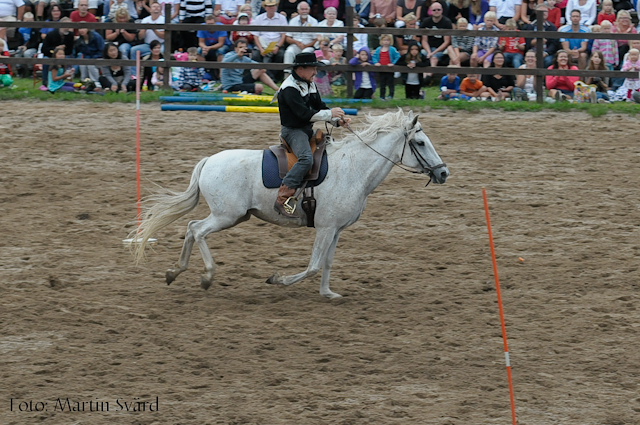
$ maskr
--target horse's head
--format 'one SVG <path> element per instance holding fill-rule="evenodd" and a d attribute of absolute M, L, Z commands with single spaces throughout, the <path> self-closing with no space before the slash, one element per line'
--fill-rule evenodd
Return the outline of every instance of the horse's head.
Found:
<path fill-rule="evenodd" d="M 449 175 L 449 171 L 446 165 L 441 159 L 435 150 L 428 136 L 424 133 L 418 120 L 419 116 L 410 111 L 407 117 L 407 122 L 404 128 L 405 138 L 405 142 L 401 159 L 402 164 L 415 169 L 430 176 L 430 181 L 439 184 L 444 184 Z"/>

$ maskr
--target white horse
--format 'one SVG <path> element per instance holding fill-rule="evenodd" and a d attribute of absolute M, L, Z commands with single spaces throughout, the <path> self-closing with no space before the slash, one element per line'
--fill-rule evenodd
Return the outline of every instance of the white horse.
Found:
<path fill-rule="evenodd" d="M 298 274 L 281 276 L 277 273 L 268 278 L 267 283 L 290 285 L 315 274 L 322 268 L 320 295 L 329 298 L 341 298 L 339 294 L 332 292 L 329 286 L 330 271 L 338 239 L 345 228 L 356 222 L 365 208 L 367 197 L 385 179 L 395 164 L 408 167 L 419 173 L 427 174 L 433 183 L 444 184 L 450 173 L 420 126 L 417 115 L 399 110 L 376 117 L 366 116 L 369 127 L 340 141 L 331 140 L 327 146 L 329 170 L 324 182 L 313 190 L 317 205 L 315 217 L 316 236 L 310 261 L 306 270 Z M 187 268 L 194 242 L 198 244 L 205 266 L 201 279 L 202 288 L 209 289 L 216 267 L 204 237 L 211 233 L 232 227 L 249 219 L 252 215 L 271 223 L 283 226 L 297 227 L 306 225 L 306 216 L 299 219 L 285 218 L 277 213 L 273 208 L 277 189 L 266 189 L 262 183 L 261 168 L 263 152 L 259 150 L 226 150 L 201 160 L 195 167 L 186 192 L 153 195 L 146 199 L 154 204 L 145 210 L 140 225 L 132 234 L 134 254 L 139 262 L 144 256 L 145 247 L 156 232 L 195 208 L 202 193 L 211 211 L 207 218 L 189 222 L 178 264 L 166 272 L 167 285 Z"/>

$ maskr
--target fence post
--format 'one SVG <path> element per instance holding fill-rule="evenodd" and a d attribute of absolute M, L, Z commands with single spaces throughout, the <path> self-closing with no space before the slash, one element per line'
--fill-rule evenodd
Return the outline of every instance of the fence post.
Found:
<path fill-rule="evenodd" d="M 171 59 L 172 49 L 172 34 L 171 30 L 167 28 L 167 24 L 171 24 L 171 18 L 173 11 L 173 2 L 169 2 L 164 4 L 165 27 L 164 38 L 164 55 L 165 62 Z M 171 82 L 172 80 L 171 69 L 168 65 L 163 68 L 164 77 L 163 80 L 163 90 L 171 90 Z"/>
<path fill-rule="evenodd" d="M 538 34 L 536 38 L 536 53 L 537 69 L 544 69 L 544 38 L 543 34 L 544 30 L 544 12 L 540 10 L 536 10 L 536 30 Z M 544 103 L 544 90 L 543 81 L 545 76 L 540 74 L 535 77 L 535 86 L 538 105 Z"/>
<path fill-rule="evenodd" d="M 351 5 L 346 8 L 346 18 L 347 22 L 345 26 L 347 27 L 347 45 L 346 54 L 347 64 L 353 56 L 353 42 L 354 34 L 352 28 L 353 27 L 354 9 Z M 352 73 L 349 71 L 345 73 L 347 89 L 347 97 L 352 99 L 353 95 L 353 78 Z"/>

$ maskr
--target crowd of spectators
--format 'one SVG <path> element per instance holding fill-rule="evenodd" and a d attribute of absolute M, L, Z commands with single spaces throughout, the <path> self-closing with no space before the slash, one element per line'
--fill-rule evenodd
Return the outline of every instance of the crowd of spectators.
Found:
<path fill-rule="evenodd" d="M 252 0 L 0 0 L 0 21 L 101 22 L 165 24 L 165 4 L 171 4 L 169 21 L 207 25 L 203 30 L 173 32 L 171 41 L 173 58 L 203 62 L 196 67 L 178 68 L 167 77 L 180 90 L 200 90 L 207 81 L 219 82 L 205 87 L 260 92 L 264 85 L 274 88 L 285 76 L 283 72 L 223 68 L 222 72 L 206 62 L 292 63 L 299 52 L 312 52 L 330 67 L 318 74 L 318 85 L 327 95 L 345 85 L 344 74 L 330 70 L 332 65 L 346 63 L 346 56 L 353 57 L 349 63 L 363 69 L 353 74 L 357 97 L 394 98 L 396 81 L 403 81 L 406 98 L 421 98 L 424 85 L 439 84 L 442 99 L 531 100 L 535 98 L 535 76 L 502 76 L 499 69 L 507 67 L 527 69 L 536 67 L 535 48 L 543 49 L 544 67 L 559 69 L 639 70 L 640 41 L 568 38 L 546 39 L 543 46 L 536 46 L 536 39 L 499 36 L 502 30 L 537 30 L 536 13 L 542 10 L 544 31 L 571 33 L 595 32 L 637 34 L 631 13 L 636 14 L 637 0 Z M 86 29 L 72 30 L 66 29 L 0 28 L 2 54 L 28 58 L 37 57 L 67 57 L 132 59 L 139 52 L 144 59 L 158 60 L 166 56 L 164 31 L 109 29 L 103 32 Z M 80 66 L 66 69 L 42 66 L 43 90 L 60 85 L 60 79 L 79 77 L 104 90 L 126 91 L 134 75 L 133 70 L 117 67 Z M 640 87 L 639 79 L 593 78 L 584 83 L 591 84 L 592 101 L 631 100 Z M 548 76 L 543 79 L 550 98 L 558 102 L 573 98 L 577 77 Z M 215 31 L 215 24 L 332 28 L 330 33 L 287 31 Z M 487 31 L 484 36 L 414 35 L 392 35 L 395 28 L 455 29 Z M 352 54 L 344 54 L 348 43 L 344 31 L 347 5 L 355 10 L 353 26 L 379 28 L 376 34 L 355 33 Z M 153 67 L 144 67 L 144 88 L 152 88 L 166 77 Z M 450 66 L 450 71 L 444 78 L 419 69 L 427 66 Z M 31 75 L 32 69 L 25 65 L 12 70 L 5 66 L 0 69 L 1 74 Z M 379 72 L 392 65 L 407 66 L 406 73 Z M 474 67 L 495 68 L 496 74 L 475 75 Z"/>

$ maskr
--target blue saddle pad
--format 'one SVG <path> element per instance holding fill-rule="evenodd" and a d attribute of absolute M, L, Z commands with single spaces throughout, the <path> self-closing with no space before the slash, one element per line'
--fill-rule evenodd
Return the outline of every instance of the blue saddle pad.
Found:
<path fill-rule="evenodd" d="M 265 149 L 263 153 L 262 170 L 262 177 L 263 183 L 266 188 L 278 188 L 282 184 L 282 180 L 279 176 L 279 172 L 277 159 L 274 153 L 269 149 Z M 328 170 L 328 165 L 327 154 L 325 150 L 322 156 L 318 179 L 307 182 L 307 187 L 312 187 L 320 185 L 326 177 Z"/>

